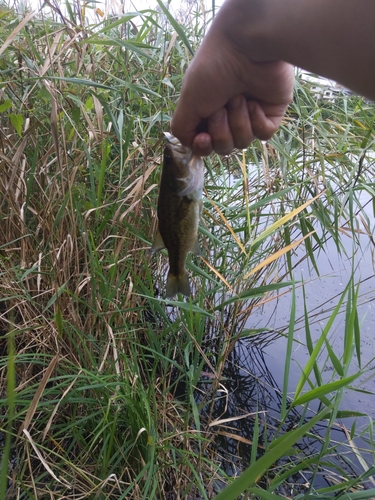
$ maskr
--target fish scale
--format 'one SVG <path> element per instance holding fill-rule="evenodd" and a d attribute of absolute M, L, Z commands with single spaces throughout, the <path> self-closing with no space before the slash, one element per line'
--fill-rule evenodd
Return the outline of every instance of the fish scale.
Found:
<path fill-rule="evenodd" d="M 186 258 L 190 251 L 199 256 L 200 252 L 198 241 L 198 227 L 202 209 L 202 200 L 204 180 L 204 164 L 202 158 L 193 154 L 191 149 L 183 146 L 173 135 L 165 133 L 168 143 L 164 151 L 163 164 L 158 203 L 158 227 L 151 250 L 153 254 L 163 248 L 167 248 L 168 252 L 170 267 L 167 279 L 166 298 L 173 298 L 178 292 L 190 297 L 191 293 L 189 281 L 185 266 Z"/>

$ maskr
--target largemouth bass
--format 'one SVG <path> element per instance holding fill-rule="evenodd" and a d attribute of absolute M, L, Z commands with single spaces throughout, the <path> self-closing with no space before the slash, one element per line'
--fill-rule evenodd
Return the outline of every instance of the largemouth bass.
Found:
<path fill-rule="evenodd" d="M 186 296 L 191 296 L 189 280 L 185 266 L 186 257 L 189 252 L 199 255 L 200 251 L 198 240 L 198 226 L 202 211 L 202 197 L 204 181 L 204 164 L 202 158 L 194 155 L 191 149 L 183 146 L 172 134 L 165 133 L 168 143 L 165 148 L 157 211 L 158 217 L 158 227 L 151 251 L 153 253 L 167 247 L 170 267 L 167 280 L 166 291 L 166 298 L 173 298 L 178 292 Z"/>

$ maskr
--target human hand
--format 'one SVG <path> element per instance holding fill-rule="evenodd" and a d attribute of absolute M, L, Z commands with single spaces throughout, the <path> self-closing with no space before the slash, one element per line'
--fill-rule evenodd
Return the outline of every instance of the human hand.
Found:
<path fill-rule="evenodd" d="M 171 125 L 172 133 L 186 146 L 191 146 L 197 155 L 208 156 L 213 150 L 220 154 L 228 154 L 235 148 L 245 149 L 255 138 L 267 141 L 276 131 L 293 96 L 294 71 L 292 66 L 282 61 L 256 61 L 251 58 L 251 47 L 240 46 L 234 38 L 228 35 L 228 27 L 221 29 L 221 18 L 212 26 L 187 71 L 183 82 L 181 94 Z"/>

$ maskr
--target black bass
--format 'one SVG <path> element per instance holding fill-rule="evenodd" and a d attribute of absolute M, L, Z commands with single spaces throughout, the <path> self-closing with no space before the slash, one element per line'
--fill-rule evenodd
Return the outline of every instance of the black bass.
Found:
<path fill-rule="evenodd" d="M 204 164 L 202 158 L 193 154 L 190 148 L 182 146 L 178 139 L 169 133 L 165 133 L 168 143 L 164 151 L 163 169 L 161 179 L 157 212 L 158 216 L 158 227 L 151 251 L 154 253 L 163 248 L 167 248 L 170 266 L 166 288 L 166 298 L 173 298 L 178 292 L 186 296 L 191 296 L 189 280 L 185 266 L 186 257 L 189 252 L 199 255 L 200 251 L 198 240 L 198 227 L 202 211 L 202 197 L 204 181 Z"/>

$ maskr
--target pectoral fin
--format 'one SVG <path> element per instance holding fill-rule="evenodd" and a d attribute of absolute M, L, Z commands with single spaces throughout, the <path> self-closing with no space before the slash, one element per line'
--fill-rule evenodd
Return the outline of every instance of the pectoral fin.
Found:
<path fill-rule="evenodd" d="M 201 255 L 201 251 L 198 240 L 197 238 L 196 240 L 191 251 L 192 251 L 193 254 L 197 256 Z"/>
<path fill-rule="evenodd" d="M 159 229 L 157 229 L 152 247 L 151 248 L 151 253 L 153 254 L 158 251 L 166 247 L 165 246 L 165 245 L 162 237 L 160 233 Z"/>

